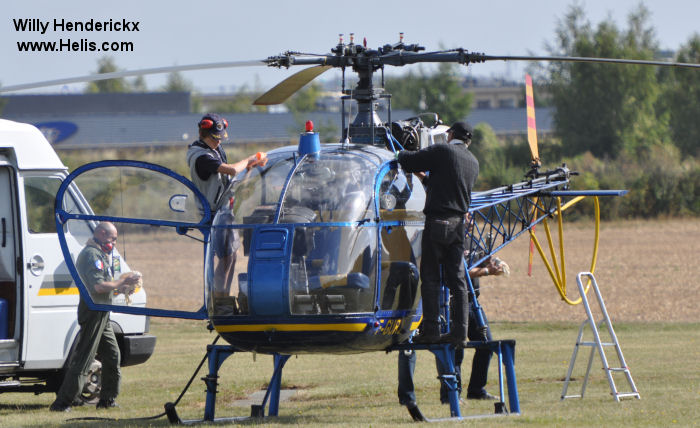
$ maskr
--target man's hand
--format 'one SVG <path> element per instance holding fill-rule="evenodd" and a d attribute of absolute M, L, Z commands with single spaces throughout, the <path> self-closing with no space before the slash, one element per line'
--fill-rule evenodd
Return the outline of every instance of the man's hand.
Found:
<path fill-rule="evenodd" d="M 118 292 L 122 293 L 126 295 L 132 294 L 138 286 L 142 286 L 142 275 L 140 272 L 132 271 L 130 272 L 126 272 L 120 276 L 120 280 L 122 280 L 122 285 L 117 288 Z"/>
<path fill-rule="evenodd" d="M 265 166 L 268 160 L 266 152 L 257 152 L 256 154 L 249 157 L 246 169 L 250 170 L 255 167 L 260 166 Z"/>
<path fill-rule="evenodd" d="M 502 275 L 509 276 L 510 270 L 509 266 L 503 261 L 498 258 L 494 257 L 489 260 L 488 266 L 486 266 L 488 270 L 491 275 Z"/>

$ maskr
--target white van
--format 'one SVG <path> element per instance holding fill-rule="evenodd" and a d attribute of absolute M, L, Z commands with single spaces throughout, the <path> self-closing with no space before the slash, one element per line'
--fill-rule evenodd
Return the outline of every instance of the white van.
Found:
<path fill-rule="evenodd" d="M 54 216 L 54 203 L 57 190 L 67 174 L 67 168 L 61 161 L 42 133 L 34 126 L 0 119 L 0 392 L 48 392 L 57 390 L 62 380 L 63 373 L 79 328 L 77 321 L 78 290 L 66 266 L 59 243 Z M 120 345 L 122 366 L 144 363 L 150 356 L 155 348 L 155 336 L 147 334 L 149 327 L 148 316 L 112 313 L 111 322 Z M 92 234 L 90 223 L 76 222 L 66 227 L 65 234 L 71 253 L 78 254 Z M 92 401 L 99 397 L 101 364 L 96 360 L 82 399 Z M 90 213 L 90 209 L 76 186 L 68 189 L 69 197 L 64 198 L 71 211 Z M 146 299 L 145 291 L 141 290 L 132 296 L 131 306 L 145 306 Z M 128 265 L 122 260 L 121 271 L 128 271 Z"/>

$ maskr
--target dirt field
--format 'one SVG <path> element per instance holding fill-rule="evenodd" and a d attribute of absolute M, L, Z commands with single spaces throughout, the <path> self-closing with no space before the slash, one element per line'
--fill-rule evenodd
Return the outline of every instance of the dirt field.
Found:
<path fill-rule="evenodd" d="M 694 322 L 700 321 L 700 265 L 700 219 L 643 221 L 635 220 L 601 224 L 599 252 L 595 275 L 608 311 L 613 321 L 649 321 Z M 482 292 L 480 300 L 490 319 L 505 321 L 584 321 L 585 313 L 581 305 L 571 306 L 562 301 L 539 256 L 535 254 L 532 277 L 527 277 L 527 258 L 529 239 L 524 236 L 500 252 L 499 256 L 511 266 L 511 277 L 490 278 L 482 282 Z M 574 298 L 578 297 L 575 275 L 579 272 L 590 270 L 590 264 L 594 231 L 592 223 L 565 224 L 564 233 L 567 267 L 567 289 Z M 542 229 L 538 227 L 537 236 L 542 241 L 545 235 Z"/>
<path fill-rule="evenodd" d="M 602 224 L 598 258 L 595 275 L 613 321 L 649 321 L 700 322 L 700 311 L 696 308 L 700 301 L 700 219 L 654 221 L 622 221 Z M 511 277 L 494 277 L 483 280 L 480 301 L 491 321 L 583 321 L 586 315 L 581 305 L 572 307 L 561 300 L 539 256 L 535 253 L 532 278 L 527 276 L 529 238 L 524 235 L 497 254 L 511 266 Z M 137 240 L 133 234 L 126 242 L 126 257 L 133 269 L 143 272 L 150 306 L 172 309 L 196 310 L 202 304 L 202 263 L 201 244 L 188 238 L 155 232 Z M 578 272 L 590 270 L 594 231 L 592 223 L 564 224 L 564 231 L 568 294 L 574 299 L 578 297 L 575 277 Z M 544 231 L 538 226 L 537 235 L 546 247 Z"/>

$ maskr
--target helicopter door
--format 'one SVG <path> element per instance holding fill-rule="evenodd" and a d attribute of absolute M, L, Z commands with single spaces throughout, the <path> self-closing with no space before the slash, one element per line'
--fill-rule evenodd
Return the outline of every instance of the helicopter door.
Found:
<path fill-rule="evenodd" d="M 381 262 L 382 266 L 380 308 L 384 310 L 415 310 L 420 297 L 418 268 L 421 260 L 421 242 L 424 217 L 422 211 L 425 199 L 425 192 L 420 182 L 411 175 L 406 175 L 400 170 L 390 170 L 381 179 L 379 198 L 381 229 Z"/>
<path fill-rule="evenodd" d="M 205 319 L 203 279 L 203 244 L 208 242 L 211 215 L 209 206 L 204 197 L 189 180 L 163 167 L 143 162 L 114 160 L 97 162 L 80 167 L 63 182 L 56 196 L 56 226 L 63 255 L 69 270 L 88 306 L 94 309 L 133 314 L 182 318 Z M 78 263 L 79 256 L 90 247 L 101 248 L 91 237 L 82 249 L 71 251 L 66 242 L 67 230 L 79 228 L 91 231 L 102 221 L 112 222 L 117 227 L 118 237 L 113 249 L 104 260 L 115 279 L 123 275 L 141 275 L 140 282 L 122 293 L 107 295 L 91 292 L 84 263 Z M 64 209 L 69 187 L 79 200 L 81 210 Z"/>
<path fill-rule="evenodd" d="M 250 280 L 255 283 L 255 287 L 250 287 L 250 310 L 253 315 L 283 315 L 287 313 L 287 298 L 284 292 L 284 287 L 286 275 L 286 263 L 289 258 L 288 243 L 289 230 L 284 228 L 268 228 L 258 230 L 254 237 L 250 266 L 252 266 Z"/>

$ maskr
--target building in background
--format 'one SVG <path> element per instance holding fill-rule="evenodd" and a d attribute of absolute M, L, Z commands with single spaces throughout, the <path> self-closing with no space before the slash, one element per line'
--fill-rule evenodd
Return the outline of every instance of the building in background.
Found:
<path fill-rule="evenodd" d="M 109 93 L 54 95 L 4 95 L 5 105 L 0 117 L 21 122 L 31 123 L 38 127 L 57 148 L 76 148 L 100 146 L 111 148 L 150 145 L 187 145 L 197 138 L 194 131 L 202 112 L 192 112 L 192 96 L 189 92 Z M 527 130 L 525 109 L 517 106 L 524 93 L 522 87 L 501 82 L 501 86 L 473 81 L 468 89 L 474 92 L 475 106 L 466 120 L 473 125 L 484 122 L 490 125 L 497 135 L 510 135 L 525 134 Z M 276 113 L 255 112 L 238 114 L 221 112 L 229 121 L 229 138 L 234 143 L 272 142 L 282 144 L 294 143 L 304 128 L 298 117 L 279 108 Z M 310 119 L 328 131 L 335 128 L 335 136 L 321 136 L 326 140 L 340 138 L 341 118 L 338 111 L 339 102 L 336 97 L 327 97 L 328 108 L 303 115 L 304 121 Z M 547 133 L 552 129 L 552 109 L 540 107 L 537 111 L 538 132 Z M 196 95 L 203 107 L 222 100 L 223 95 Z M 400 120 L 416 115 L 410 111 L 392 110 L 392 120 Z M 387 121 L 386 112 L 380 112 L 380 118 Z"/>

